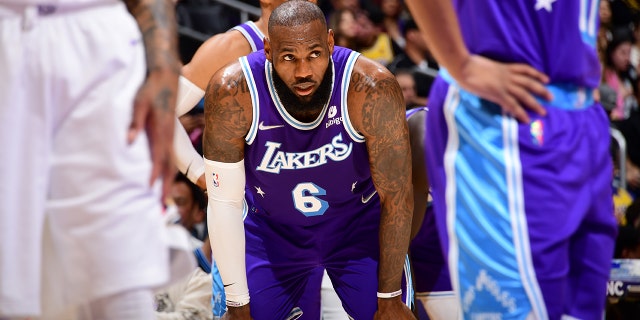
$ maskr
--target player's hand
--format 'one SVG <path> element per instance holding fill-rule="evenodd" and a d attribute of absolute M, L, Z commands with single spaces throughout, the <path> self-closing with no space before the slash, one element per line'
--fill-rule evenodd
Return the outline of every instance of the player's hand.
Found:
<path fill-rule="evenodd" d="M 552 100 L 552 96 L 545 86 L 549 81 L 549 77 L 526 64 L 515 63 L 509 64 L 497 62 L 478 55 L 472 55 L 462 67 L 458 81 L 462 88 L 485 99 L 500 105 L 503 110 L 522 122 L 528 123 L 530 120 L 526 109 L 541 115 L 545 115 L 546 111 L 535 98 L 538 97 L 548 101 Z"/>
<path fill-rule="evenodd" d="M 400 296 L 397 297 L 381 299 L 383 298 L 378 298 L 378 309 L 374 315 L 374 320 L 401 320 L 408 319 L 415 320 L 416 318 L 408 306 L 403 303 Z"/>
<path fill-rule="evenodd" d="M 172 152 L 176 97 L 178 81 L 178 71 L 170 68 L 152 70 L 148 75 L 146 80 L 138 91 L 134 101 L 133 118 L 129 128 L 128 137 L 128 142 L 132 143 L 142 129 L 146 131 L 149 141 L 152 164 L 152 170 L 150 180 L 150 184 L 154 183 L 158 177 L 163 177 L 162 200 L 166 197 L 176 170 L 173 160 Z"/>
<path fill-rule="evenodd" d="M 228 309 L 226 313 L 221 317 L 221 320 L 226 320 L 247 319 L 252 319 L 250 314 L 250 310 L 249 303 L 245 305 L 240 307 L 228 307 Z"/>

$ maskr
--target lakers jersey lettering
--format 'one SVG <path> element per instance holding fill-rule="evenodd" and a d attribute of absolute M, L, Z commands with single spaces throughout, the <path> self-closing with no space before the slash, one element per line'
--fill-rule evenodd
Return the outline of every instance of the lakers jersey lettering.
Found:
<path fill-rule="evenodd" d="M 266 150 L 260 164 L 256 169 L 262 171 L 273 173 L 279 173 L 281 169 L 292 170 L 316 167 L 326 164 L 328 159 L 338 162 L 348 158 L 352 150 L 352 142 L 347 144 L 342 142 L 344 141 L 341 133 L 333 138 L 331 142 L 324 145 L 314 150 L 306 152 L 288 152 L 278 151 L 282 144 L 277 142 L 267 141 L 265 144 Z"/>

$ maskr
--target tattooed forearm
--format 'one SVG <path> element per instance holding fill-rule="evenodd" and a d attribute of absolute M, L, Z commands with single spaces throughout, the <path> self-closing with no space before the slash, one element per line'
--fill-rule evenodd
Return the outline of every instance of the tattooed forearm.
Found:
<path fill-rule="evenodd" d="M 146 59 L 149 72 L 158 71 L 167 71 L 178 74 L 180 71 L 180 66 L 177 47 L 177 23 L 175 17 L 175 9 L 172 1 L 168 0 L 125 0 L 127 7 L 136 20 L 143 36 L 143 40 L 146 50 Z"/>
<path fill-rule="evenodd" d="M 251 108 L 250 100 L 246 101 L 248 88 L 241 71 L 233 76 L 226 76 L 221 82 L 213 81 L 209 84 L 205 94 L 205 127 L 203 143 L 204 155 L 208 159 L 224 162 L 236 162 L 241 160 L 244 155 L 244 137 L 251 123 L 251 118 L 247 111 Z"/>
<path fill-rule="evenodd" d="M 379 287 L 380 292 L 391 292 L 397 290 L 401 280 L 405 255 L 408 249 L 413 211 L 413 191 L 411 183 L 411 152 L 401 89 L 394 77 L 386 77 L 377 81 L 372 85 L 368 85 L 369 89 L 362 89 L 366 94 L 362 110 L 362 124 L 361 129 L 368 139 L 367 145 L 369 152 L 372 177 L 381 199 Z"/>
<path fill-rule="evenodd" d="M 175 97 L 176 92 L 169 88 L 162 88 L 157 94 L 154 99 L 154 103 L 153 105 L 163 111 L 169 112 L 173 114 L 175 110 Z"/>

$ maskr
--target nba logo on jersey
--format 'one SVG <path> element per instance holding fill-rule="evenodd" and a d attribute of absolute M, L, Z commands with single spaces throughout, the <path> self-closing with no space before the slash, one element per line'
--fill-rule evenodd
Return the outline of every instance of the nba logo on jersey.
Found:
<path fill-rule="evenodd" d="M 215 173 L 212 173 L 213 180 L 212 180 L 214 188 L 215 187 L 219 187 L 219 175 Z"/>
<path fill-rule="evenodd" d="M 540 119 L 536 120 L 530 124 L 530 131 L 533 143 L 534 143 L 539 146 L 540 146 L 544 143 L 543 132 L 544 130 L 542 121 Z"/>
<path fill-rule="evenodd" d="M 328 113 L 328 117 L 329 119 L 334 117 L 337 113 L 337 107 L 334 105 L 330 107 Z"/>

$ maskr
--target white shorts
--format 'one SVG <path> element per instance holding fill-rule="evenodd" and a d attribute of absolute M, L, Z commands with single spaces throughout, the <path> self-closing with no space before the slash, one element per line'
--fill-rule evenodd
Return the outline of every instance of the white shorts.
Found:
<path fill-rule="evenodd" d="M 133 99 L 144 78 L 146 70 L 143 45 L 137 24 L 120 1 L 108 0 L 98 4 L 65 5 L 61 7 L 0 4 L 0 316 L 34 316 L 130 289 L 162 285 L 168 278 L 168 252 L 165 242 L 158 185 L 153 189 L 149 185 L 151 166 L 147 137 L 142 133 L 131 146 L 126 143 L 127 129 L 131 119 Z"/>

